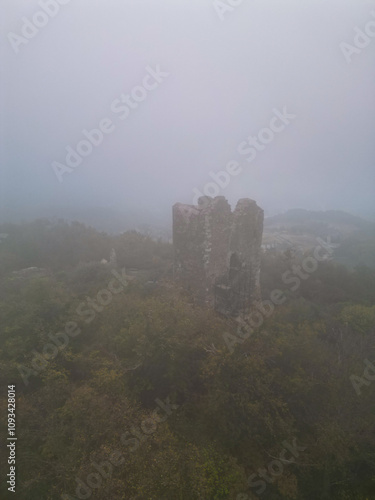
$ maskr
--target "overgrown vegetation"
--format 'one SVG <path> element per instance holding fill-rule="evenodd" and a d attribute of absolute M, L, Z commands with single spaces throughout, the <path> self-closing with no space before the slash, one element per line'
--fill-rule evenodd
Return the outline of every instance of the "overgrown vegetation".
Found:
<path fill-rule="evenodd" d="M 375 270 L 364 266 L 351 270 L 331 262 L 325 262 L 294 292 L 287 291 L 287 300 L 231 355 L 222 337 L 225 332 L 235 333 L 238 325 L 196 305 L 186 293 L 175 287 L 171 279 L 172 246 L 132 232 L 113 238 L 77 223 L 52 225 L 41 220 L 33 224 L 0 228 L 9 236 L 0 243 L 0 264 L 1 388 L 15 382 L 17 389 L 17 499 L 42 500 L 89 498 L 107 500 L 198 500 L 250 498 L 322 500 L 367 500 L 375 498 L 375 379 L 355 390 L 351 376 L 363 377 L 366 359 L 374 362 Z M 76 309 L 89 299 L 96 301 L 97 294 L 113 279 L 112 268 L 99 262 L 108 257 L 112 248 L 116 248 L 118 273 L 123 267 L 144 270 L 146 278 L 130 280 L 89 322 Z M 287 464 L 282 475 L 274 476 L 263 494 L 257 497 L 257 488 L 249 488 L 247 478 L 279 456 L 284 441 L 295 440 L 304 448 L 294 463 Z M 67 322 L 75 322 L 81 331 L 37 374 L 20 371 L 31 368 L 35 353 L 41 353 L 53 334 L 65 331 Z M 289 253 L 268 252 L 263 258 L 262 283 L 265 299 L 274 288 L 285 289 L 281 277 L 291 264 Z M 102 474 L 100 487 L 90 487 L 88 478 L 119 449 L 123 463 Z M 175 406 L 147 435 L 147 426 L 159 400 Z M 2 436 L 6 435 L 6 402 L 3 389 L 0 407 Z M 36 266 L 45 270 L 22 274 L 21 269 Z M 92 493 L 84 497 L 84 488 L 75 490 L 81 480 Z M 1 487 L 4 496 L 7 488 L 4 474 Z M 1 471 L 7 469 L 3 452 Z"/>

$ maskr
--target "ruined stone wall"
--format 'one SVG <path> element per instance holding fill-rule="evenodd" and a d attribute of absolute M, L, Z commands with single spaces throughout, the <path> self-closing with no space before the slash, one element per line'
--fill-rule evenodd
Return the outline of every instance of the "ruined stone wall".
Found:
<path fill-rule="evenodd" d="M 263 212 L 253 200 L 245 199 L 239 200 L 233 214 L 228 203 L 224 197 L 209 198 L 209 197 L 200 198 L 198 206 L 186 205 L 178 203 L 173 206 L 173 238 L 175 254 L 175 278 L 185 287 L 193 292 L 200 301 L 214 308 L 225 315 L 234 316 L 248 312 L 252 304 L 260 298 L 260 286 L 259 282 L 261 249 L 263 226 Z"/>

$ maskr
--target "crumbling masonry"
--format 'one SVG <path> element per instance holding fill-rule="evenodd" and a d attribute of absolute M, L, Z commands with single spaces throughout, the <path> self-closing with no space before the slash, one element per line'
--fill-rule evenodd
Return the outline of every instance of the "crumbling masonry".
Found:
<path fill-rule="evenodd" d="M 175 278 L 186 288 L 192 291 L 201 303 L 205 303 L 219 312 L 228 316 L 248 315 L 253 304 L 261 299 L 259 276 L 260 278 L 261 245 L 264 213 L 252 199 L 240 199 L 233 213 L 225 197 L 219 196 L 214 198 L 204 197 L 199 199 L 198 206 L 186 205 L 178 203 L 173 206 L 173 239 L 175 254 Z"/>

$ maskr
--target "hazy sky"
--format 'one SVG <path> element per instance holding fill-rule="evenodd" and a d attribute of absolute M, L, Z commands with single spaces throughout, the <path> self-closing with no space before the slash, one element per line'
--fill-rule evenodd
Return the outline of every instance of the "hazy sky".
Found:
<path fill-rule="evenodd" d="M 240 197 L 250 197 L 269 213 L 296 207 L 312 209 L 343 209 L 349 211 L 374 212 L 375 159 L 375 2 L 367 0 L 230 0 L 222 0 L 221 5 L 239 4 L 220 13 L 220 1 L 207 0 L 66 0 L 54 17 L 36 14 L 47 0 L 4 0 L 1 7 L 2 54 L 1 75 L 2 104 L 1 163 L 2 194 L 1 211 L 6 214 L 17 207 L 31 213 L 37 207 L 98 206 L 120 208 L 139 205 L 156 213 L 178 201 L 192 203 L 194 187 L 202 190 L 212 180 L 208 172 L 224 170 L 229 161 L 238 161 L 242 170 L 218 193 L 227 197 L 232 204 Z M 97 128 L 104 119 L 108 130 L 112 130 L 72 172 L 65 173 L 60 183 L 51 165 L 55 161 L 65 163 L 67 145 L 75 148 L 85 137 L 82 131 Z M 270 142 L 260 147 L 252 163 L 238 152 L 239 145 L 270 125 L 276 110 L 285 109 L 295 117 L 287 125 L 277 120 L 278 132 L 262 134 Z M 33 37 L 32 27 L 24 28 L 25 17 L 32 21 L 33 16 L 41 26 Z M 353 53 L 344 57 L 342 41 L 352 45 Z M 359 36 L 355 28 L 368 29 L 373 37 Z M 158 67 L 164 76 L 144 78 Z M 122 96 L 132 95 L 129 106 L 120 103 Z M 144 83 L 150 90 L 134 89 Z M 30 38 L 19 38 L 25 30 Z"/>

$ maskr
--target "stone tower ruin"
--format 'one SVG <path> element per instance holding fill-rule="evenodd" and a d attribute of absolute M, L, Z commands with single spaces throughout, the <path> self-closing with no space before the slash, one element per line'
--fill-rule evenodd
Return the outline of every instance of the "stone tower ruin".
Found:
<path fill-rule="evenodd" d="M 219 312 L 228 316 L 246 315 L 254 303 L 261 300 L 260 285 L 260 263 L 264 213 L 252 199 L 240 199 L 233 213 L 227 201 L 222 195 L 214 198 L 200 197 L 197 206 L 177 203 L 173 207 L 173 240 L 175 255 L 175 279 L 188 289 L 192 291 L 201 303 L 205 303 Z"/>

